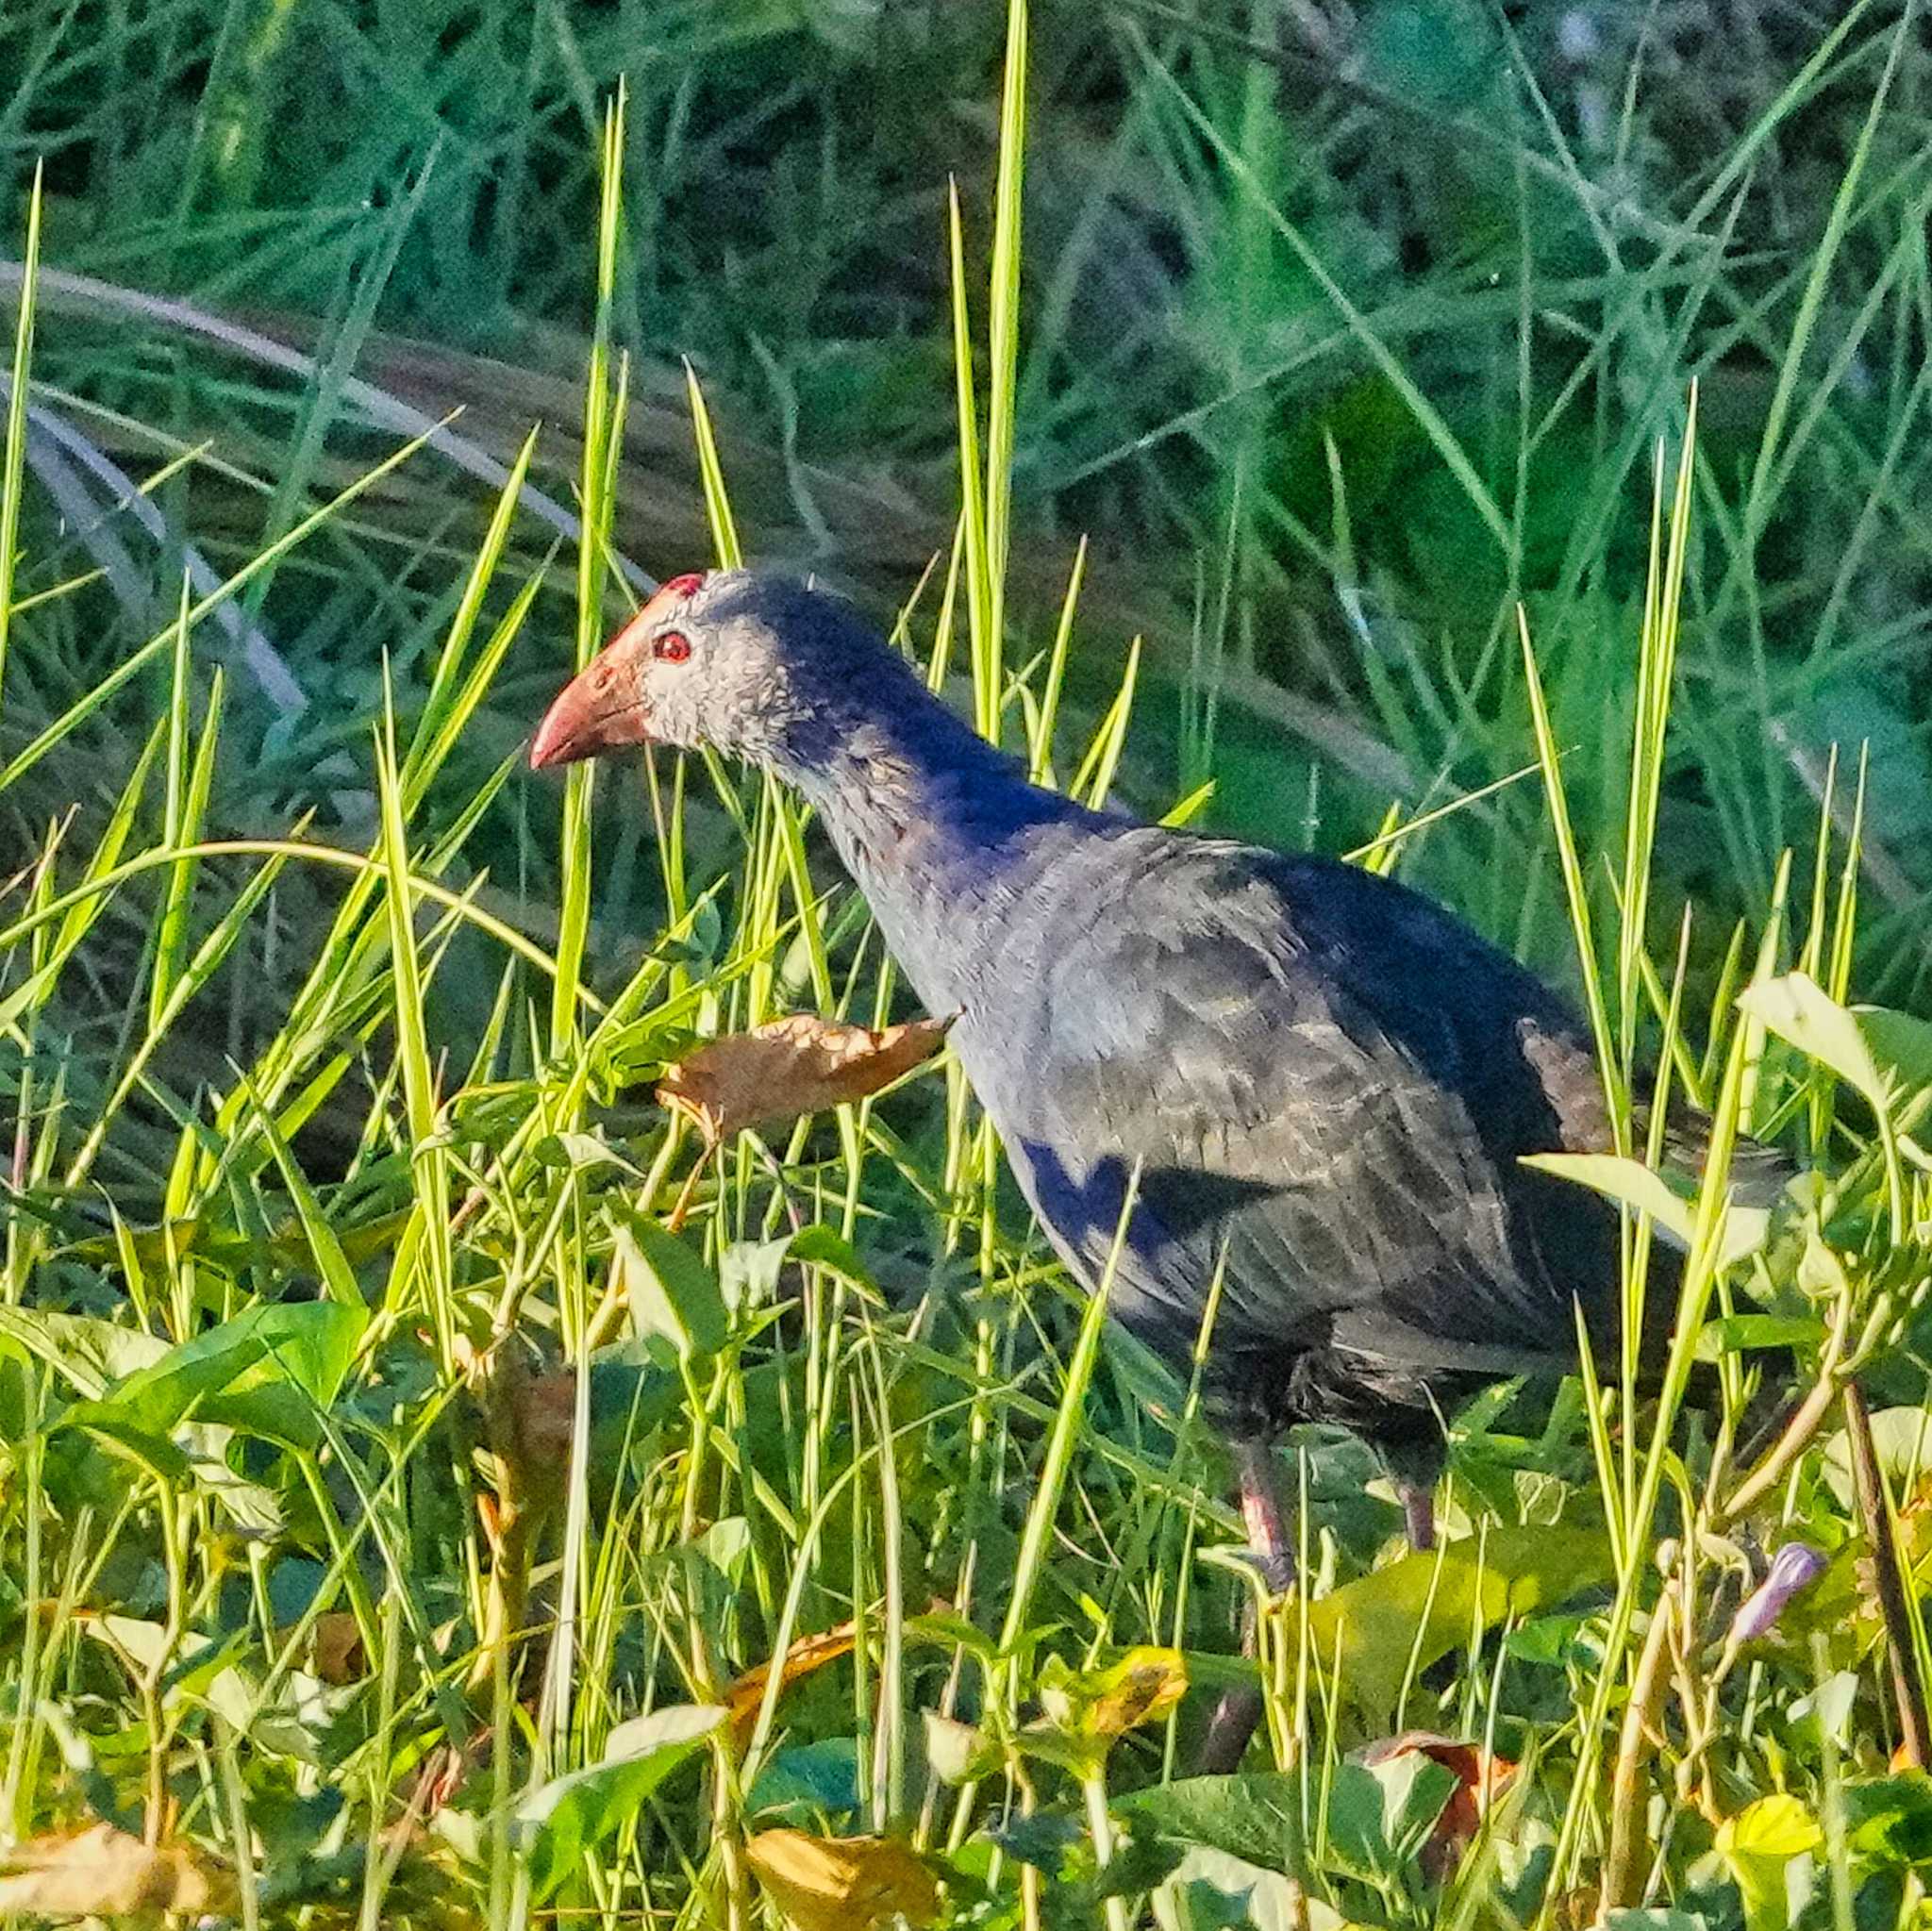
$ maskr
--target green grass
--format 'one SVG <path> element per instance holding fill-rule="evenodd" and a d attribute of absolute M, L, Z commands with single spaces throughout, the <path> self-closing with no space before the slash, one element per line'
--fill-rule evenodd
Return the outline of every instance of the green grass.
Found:
<path fill-rule="evenodd" d="M 778 107 L 748 108 L 784 191 L 821 197 L 735 279 L 703 240 L 738 163 L 691 90 L 769 87 L 811 129 L 841 134 L 845 100 L 803 101 L 774 80 L 802 32 L 704 8 L 659 21 L 667 58 L 614 89 L 608 28 L 530 52 L 468 221 L 434 199 L 475 178 L 447 152 L 370 225 L 337 202 L 263 212 L 271 107 L 319 154 L 333 137 L 275 64 L 326 9 L 231 20 L 175 172 L 114 132 L 124 207 L 66 267 L 176 283 L 214 304 L 271 260 L 329 334 L 276 390 L 254 346 L 222 379 L 103 335 L 111 294 L 34 270 L 75 210 L 26 203 L 0 503 L 0 1085 L 11 1119 L 0 1258 L 0 1906 L 52 1908 L 37 1844 L 107 1910 L 121 1880 L 254 1924 L 571 1922 L 859 1925 L 847 1880 L 915 1917 L 962 1924 L 1591 1923 L 1600 1897 L 1692 1925 L 1923 1923 L 1932 1783 L 1892 1767 L 1901 1723 L 1859 1503 L 1891 1519 L 1907 1613 L 1890 1632 L 1925 1677 L 1929 1027 L 1854 998 L 1916 1003 L 1924 983 L 1914 531 L 1923 384 L 1923 56 L 1874 7 L 1808 42 L 1699 153 L 1683 103 L 1695 91 L 1663 42 L 1640 43 L 1602 149 L 1586 155 L 1553 108 L 1552 76 L 1583 84 L 1496 22 L 1469 25 L 1513 78 L 1507 139 L 1420 89 L 1388 8 L 1367 75 L 1291 116 L 1252 45 L 1264 15 L 1188 25 L 1143 8 L 1108 28 L 1119 131 L 1074 173 L 1042 92 L 1084 42 L 1058 13 L 1014 5 L 989 73 L 985 37 L 937 43 L 922 83 L 984 81 L 1000 133 L 921 214 L 925 331 L 860 330 L 854 282 L 874 237 L 904 215 L 861 157 L 798 173 Z M 746 513 L 730 414 L 711 411 L 760 366 L 770 377 L 779 497 L 852 535 L 899 635 L 982 728 L 1082 795 L 1359 847 L 1363 860 L 1434 887 L 1581 991 L 1619 1140 L 1578 1183 L 1628 1201 L 1632 1309 L 1655 1239 L 1688 1246 L 1684 1319 L 1660 1401 L 1624 1367 L 1541 1411 L 1501 1391 L 1457 1418 L 1435 1557 L 1409 1556 L 1362 1451 L 1307 1430 L 1290 1446 L 1307 1588 L 1261 1619 L 1267 1723 L 1236 1781 L 1188 1775 L 1246 1596 L 1224 1459 L 1189 1390 L 1101 1326 L 1022 1212 L 956 1068 L 711 1156 L 649 1096 L 692 1041 L 802 1007 L 875 1024 L 904 1009 L 863 908 L 794 800 L 705 759 L 522 771 L 520 740 L 634 594 L 638 499 L 680 491 L 679 568 L 774 526 L 769 491 Z M 462 288 L 585 294 L 573 424 L 508 387 L 500 421 L 356 384 L 391 319 L 474 341 L 419 262 L 472 252 Z M 847 346 L 882 409 L 896 371 L 924 554 L 864 549 L 831 418 L 806 391 Z M 118 520 L 96 526 L 32 399 L 144 483 L 167 541 L 165 595 L 143 595 Z M 33 13 L 48 66 L 21 100 L 127 104 L 145 83 L 126 23 L 84 47 Z M 1148 311 L 1083 305 L 1103 255 L 1133 267 L 1121 208 L 1154 206 L 1197 269 Z M 1816 1177 L 1761 1229 L 1722 1179 L 1741 1133 L 1789 1146 Z M 1483 1821 L 1453 1852 L 1432 1843 L 1457 1774 L 1374 1748 L 1412 1730 L 1473 1745 Z M 1733 1617 L 1776 1547 L 1802 1540 L 1828 1559 L 1774 1629 L 1732 1642 Z M 1410 287 L 1360 211 L 1403 195 L 1463 238 Z M 1710 1122 L 1701 1189 L 1663 1191 L 1661 1120 L 1634 1105 L 1642 1072 L 1668 1069 L 1665 1112 Z M 358 25 L 425 131 L 464 68 Z M 1841 1414 L 1857 1378 L 1890 1491 L 1859 1496 Z M 1441 165 L 1369 156 L 1351 114 L 1392 115 Z M 1828 193 L 1776 192 L 1815 148 L 1836 156 Z M 1096 527 L 1077 557 L 1041 535 L 1047 506 Z"/>

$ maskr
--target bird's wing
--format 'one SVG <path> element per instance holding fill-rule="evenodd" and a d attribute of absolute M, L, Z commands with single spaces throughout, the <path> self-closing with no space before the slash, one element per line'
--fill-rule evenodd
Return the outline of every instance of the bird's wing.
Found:
<path fill-rule="evenodd" d="M 1069 857 L 1057 917 L 1011 936 L 1030 989 L 1002 1017 L 1001 1073 L 983 1092 L 1044 1223 L 1090 1275 L 1108 1251 L 1127 1175 L 1137 1168 L 1153 1246 L 1137 1238 L 1128 1322 L 1160 1343 L 1185 1346 L 1199 1323 L 1206 1279 L 1224 1253 L 1220 1343 L 1255 1350 L 1331 1343 L 1415 1367 L 1502 1370 L 1528 1356 L 1574 1355 L 1571 1293 L 1600 1294 L 1602 1209 L 1580 1190 L 1517 1166 L 1519 1154 L 1605 1141 L 1590 1051 L 1559 1006 L 1538 982 L 1427 899 L 1346 868 L 1136 828 Z M 1562 1264 L 1566 1226 L 1587 1266 Z"/>

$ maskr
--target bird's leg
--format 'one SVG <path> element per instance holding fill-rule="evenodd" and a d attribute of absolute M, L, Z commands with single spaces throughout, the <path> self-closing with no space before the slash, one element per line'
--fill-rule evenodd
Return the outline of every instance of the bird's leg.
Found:
<path fill-rule="evenodd" d="M 1235 1442 L 1234 1449 L 1241 1511 L 1257 1567 L 1271 1596 L 1284 1594 L 1295 1580 L 1294 1550 L 1275 1480 L 1272 1442 L 1251 1440 Z"/>
<path fill-rule="evenodd" d="M 1256 1566 L 1270 1598 L 1281 1595 L 1293 1586 L 1296 1573 L 1294 1551 L 1274 1477 L 1272 1444 L 1265 1440 L 1242 1440 L 1233 1444 L 1242 1515 Z M 1238 1767 L 1263 1712 L 1259 1686 L 1228 1690 L 1222 1695 L 1212 1714 L 1201 1751 L 1200 1773 L 1206 1774 L 1230 1773 Z M 1252 1599 L 1244 1605 L 1241 1648 L 1244 1656 L 1255 1657 L 1258 1651 L 1257 1615 Z"/>
<path fill-rule="evenodd" d="M 1433 1489 L 1421 1483 L 1403 1482 L 1398 1485 L 1407 1537 L 1412 1552 L 1424 1553 L 1434 1550 L 1436 1540 Z"/>

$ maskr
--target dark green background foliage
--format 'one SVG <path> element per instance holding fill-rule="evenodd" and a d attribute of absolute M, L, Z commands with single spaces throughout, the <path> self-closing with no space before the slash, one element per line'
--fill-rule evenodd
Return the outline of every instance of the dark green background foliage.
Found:
<path fill-rule="evenodd" d="M 1871 741 L 1890 909 L 1866 935 L 1884 991 L 1910 995 L 1924 949 L 1898 941 L 1923 893 L 1932 807 L 1924 603 L 1926 51 L 1889 8 L 1404 1 L 1255 6 L 1043 5 L 1034 21 L 1022 384 L 1014 472 L 1019 623 L 1043 642 L 1074 537 L 1097 547 L 1075 691 L 1108 684 L 1130 628 L 1148 633 L 1153 677 L 1136 741 L 1146 796 L 1213 772 L 1216 819 L 1283 841 L 1352 842 L 1395 796 L 1412 809 L 1518 763 L 1523 707 L 1509 610 L 1525 599 L 1587 797 L 1622 743 L 1652 453 L 1701 383 L 1702 468 L 1666 857 L 1671 876 L 1720 911 L 1762 895 L 1777 852 L 1812 822 L 1805 787 L 1830 744 Z M 616 339 L 640 358 L 619 534 L 658 573 L 704 559 L 675 362 L 691 357 L 711 391 L 754 555 L 820 566 L 890 606 L 952 533 L 944 183 L 960 178 L 975 289 L 987 238 L 1001 22 L 993 7 L 834 0 L 762 5 L 73 5 L 14 0 L 0 25 L 0 154 L 15 185 L 45 156 L 49 261 L 259 318 L 435 410 L 466 402 L 471 434 L 507 449 L 533 416 L 558 423 L 590 321 L 600 104 L 621 77 L 630 90 Z M 358 440 L 229 357 L 76 313 L 42 340 L 41 375 L 184 435 L 246 429 L 261 474 L 311 476 Z M 374 579 L 323 544 L 265 604 L 329 730 L 369 709 L 377 645 L 437 591 L 422 564 Z M 1557 957 L 1554 907 L 1483 872 L 1491 833 L 1443 834 L 1419 862 L 1484 922 Z M 409 557 L 470 508 L 463 490 L 410 482 Z M 220 517 L 244 544 L 289 506 L 229 494 Z M 1458 480 L 1403 386 L 1411 382 L 1472 465 Z M 513 663 L 533 705 L 554 666 L 534 642 Z M 1492 807 L 1533 838 L 1533 799 Z M 539 462 L 572 458 L 562 424 Z"/>

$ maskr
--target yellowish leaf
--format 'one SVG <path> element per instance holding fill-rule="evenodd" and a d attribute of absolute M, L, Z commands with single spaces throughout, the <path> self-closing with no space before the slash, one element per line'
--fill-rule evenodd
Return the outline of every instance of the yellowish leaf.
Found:
<path fill-rule="evenodd" d="M 17 1913 L 31 1917 L 114 1917 L 164 1912 L 228 1916 L 237 1910 L 236 1889 L 231 1876 L 205 1862 L 192 1847 L 176 1844 L 150 1845 L 104 1823 L 84 1830 L 34 1839 L 0 1855 L 0 1914 Z"/>
<path fill-rule="evenodd" d="M 709 1141 L 723 1140 L 750 1126 L 783 1124 L 801 1116 L 866 1098 L 904 1075 L 941 1047 L 947 1023 L 927 1019 L 875 1030 L 833 1022 L 809 1014 L 795 1014 L 742 1033 L 710 1040 L 668 1069 L 656 1092 L 660 1103 L 691 1117 Z"/>
<path fill-rule="evenodd" d="M 1824 1842 L 1823 1828 L 1795 1795 L 1778 1791 L 1757 1800 L 1719 1826 L 1715 1847 L 1724 1857 L 1761 1856 L 1783 1860 L 1818 1849 Z"/>
<path fill-rule="evenodd" d="M 1180 1699 L 1189 1685 L 1184 1658 L 1177 1650 L 1141 1645 L 1129 1650 L 1106 1668 L 1088 1672 L 1052 1671 L 1042 1682 L 1041 1702 L 1049 1719 L 1062 1728 L 1087 1738 L 1115 1739 L 1128 1730 L 1164 1716 Z"/>
<path fill-rule="evenodd" d="M 933 1923 L 941 1906 L 939 1887 L 924 1863 L 900 1841 L 875 1836 L 830 1840 L 789 1828 L 762 1832 L 746 1841 L 746 1856 L 764 1889 L 798 1931 L 869 1931 L 900 1916 L 917 1930 Z"/>
<path fill-rule="evenodd" d="M 1341 1587 L 1307 1607 L 1316 1653 L 1340 1661 L 1339 1691 L 1360 1714 L 1376 1723 L 1394 1710 L 1407 1676 L 1468 1643 L 1471 1634 L 1555 1605 L 1615 1573 L 1607 1536 L 1596 1530 L 1497 1525 L 1483 1539 L 1449 1542 L 1434 1551 L 1411 1554 Z"/>
<path fill-rule="evenodd" d="M 1141 1646 L 1131 1651 L 1100 1677 L 1099 1693 L 1091 1712 L 1090 1723 L 1100 1734 L 1116 1736 L 1163 1717 L 1178 1703 L 1189 1685 L 1185 1663 L 1178 1650 Z"/>

